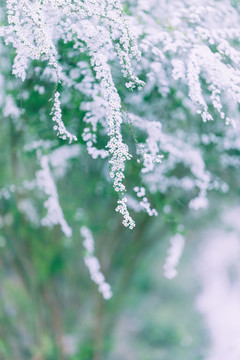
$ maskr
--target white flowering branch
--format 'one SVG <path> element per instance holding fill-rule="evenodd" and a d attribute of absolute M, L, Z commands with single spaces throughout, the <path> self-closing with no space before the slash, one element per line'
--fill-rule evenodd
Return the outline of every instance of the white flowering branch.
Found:
<path fill-rule="evenodd" d="M 170 241 L 170 248 L 168 249 L 168 253 L 163 269 L 164 267 L 164 274 L 167 278 L 171 279 L 177 276 L 177 272 L 176 268 L 179 263 L 184 247 L 185 243 L 185 241 L 184 237 L 180 234 L 177 234 L 171 238 Z"/>
<path fill-rule="evenodd" d="M 98 285 L 98 289 L 101 294 L 102 294 L 103 298 L 107 300 L 111 298 L 113 294 L 112 293 L 110 285 L 105 281 L 105 278 L 100 269 L 100 265 L 99 261 L 95 255 L 94 257 L 94 252 L 95 248 L 94 241 L 92 234 L 88 227 L 84 226 L 83 225 L 80 229 L 80 233 L 83 238 L 84 238 L 83 245 L 86 251 L 86 255 L 84 257 L 84 261 L 89 271 L 92 281 Z"/>

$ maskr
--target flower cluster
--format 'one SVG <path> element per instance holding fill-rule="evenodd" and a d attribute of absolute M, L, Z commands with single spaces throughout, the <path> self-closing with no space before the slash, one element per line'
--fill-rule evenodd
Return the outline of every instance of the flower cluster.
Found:
<path fill-rule="evenodd" d="M 156 163 L 161 163 L 162 161 L 163 155 L 158 155 L 154 156 L 151 154 L 147 153 L 143 153 L 143 166 L 144 166 L 141 171 L 143 172 L 141 173 L 146 173 L 151 171 L 153 170 Z"/>
<path fill-rule="evenodd" d="M 40 222 L 40 218 L 32 199 L 28 198 L 26 199 L 20 199 L 20 201 L 18 203 L 18 207 L 20 211 L 24 214 L 26 218 L 33 226 L 38 227 L 39 227 Z"/>
<path fill-rule="evenodd" d="M 48 25 L 53 23 L 46 21 L 46 7 L 47 1 L 37 1 L 33 3 L 27 0 L 22 0 L 18 1 L 14 0 L 6 0 L 8 19 L 9 26 L 4 29 L 5 40 L 7 44 L 12 43 L 16 50 L 16 55 L 13 67 L 13 74 L 25 81 L 26 75 L 26 68 L 27 70 L 29 60 L 47 60 L 54 70 L 57 79 L 61 72 L 61 68 L 58 63 L 57 58 L 57 52 L 53 42 L 51 29 Z"/>
<path fill-rule="evenodd" d="M 53 128 L 56 132 L 57 130 L 57 135 L 64 140 L 68 139 L 70 144 L 73 140 L 76 141 L 77 141 L 77 137 L 66 130 L 65 126 L 62 120 L 62 113 L 60 105 L 60 99 L 59 101 L 60 93 L 58 92 L 57 91 L 54 95 L 54 102 L 51 113 L 53 122 L 56 122 L 56 126 L 55 124 Z"/>
<path fill-rule="evenodd" d="M 163 132 L 160 122 L 152 121 L 151 122 L 130 114 L 131 119 L 135 127 L 139 128 L 149 135 L 146 141 L 145 150 L 154 159 L 159 150 L 167 154 L 167 160 L 160 164 L 162 165 L 148 168 L 148 172 L 146 166 L 142 172 L 144 174 L 143 181 L 152 193 L 159 191 L 165 194 L 170 187 L 180 187 L 189 191 L 197 187 L 199 190 L 199 195 L 190 201 L 189 206 L 194 209 L 204 208 L 208 205 L 207 196 L 207 192 L 210 187 L 212 181 L 210 173 L 205 168 L 205 164 L 200 150 L 191 144 L 186 142 L 185 139 L 184 133 L 178 131 L 174 136 Z M 187 176 L 180 178 L 174 176 L 170 176 L 169 173 L 178 163 L 183 163 L 186 167 L 190 169 L 191 173 L 194 178 Z"/>
<path fill-rule="evenodd" d="M 171 245 L 169 249 L 168 250 L 168 255 L 165 262 L 164 267 L 164 274 L 167 278 L 171 279 L 174 278 L 177 274 L 176 266 L 178 265 L 184 248 L 185 243 L 185 239 L 184 238 L 181 234 L 177 234 L 171 238 L 170 241 Z"/>
<path fill-rule="evenodd" d="M 38 151 L 38 155 L 40 162 L 41 170 L 37 171 L 36 175 L 36 179 L 37 185 L 49 198 L 44 202 L 44 205 L 47 210 L 47 214 L 41 221 L 42 225 L 45 226 L 51 227 L 55 225 L 59 224 L 63 233 L 64 233 L 66 237 L 71 237 L 72 233 L 72 230 L 66 221 L 63 214 L 62 209 L 59 203 L 58 195 L 56 186 L 52 176 L 49 164 L 49 159 L 48 155 L 42 155 L 40 151 Z"/>
<path fill-rule="evenodd" d="M 144 187 L 134 187 L 134 191 L 136 192 L 137 196 L 137 197 L 142 198 L 142 199 L 139 204 L 147 212 L 149 216 L 157 216 L 158 214 L 157 210 L 155 209 L 151 209 L 151 206 L 146 196 L 146 192 Z"/>
<path fill-rule="evenodd" d="M 145 56 L 151 58 L 151 69 L 158 73 L 158 82 L 161 87 L 160 92 L 163 93 L 168 81 L 171 67 L 171 74 L 175 80 L 179 80 L 189 88 L 189 95 L 195 107 L 195 111 L 200 114 L 204 122 L 216 118 L 216 113 L 228 124 L 232 121 L 223 109 L 226 101 L 240 102 L 240 74 L 239 70 L 240 58 L 239 46 L 233 46 L 238 43 L 240 34 L 239 27 L 240 19 L 238 9 L 230 5 L 228 1 L 217 2 L 213 0 L 209 1 L 205 0 L 201 2 L 186 0 L 169 2 L 164 0 L 158 8 L 156 1 L 152 0 L 147 3 L 139 2 L 137 8 L 137 13 L 142 23 L 142 31 L 143 41 L 141 47 Z M 214 108 L 215 112 L 209 110 L 210 106 Z M 149 74 L 153 80 L 152 70 Z M 171 66 L 169 62 L 169 56 L 171 60 Z"/>
<path fill-rule="evenodd" d="M 103 298 L 107 300 L 111 298 L 113 294 L 112 293 L 110 285 L 105 281 L 105 277 L 104 276 L 100 270 L 100 265 L 99 261 L 94 255 L 94 240 L 91 231 L 86 226 L 82 226 L 80 229 L 80 233 L 84 239 L 83 244 L 83 245 L 87 252 L 84 258 L 84 261 L 89 271 L 91 278 L 96 285 L 97 283 L 99 292 L 103 295 Z"/>
<path fill-rule="evenodd" d="M 150 172 L 154 170 L 156 164 L 161 163 L 164 156 L 159 154 L 160 148 L 159 141 L 159 137 L 162 132 L 161 130 L 162 126 L 159 121 L 148 121 L 133 114 L 129 114 L 129 118 L 133 125 L 147 132 L 147 138 L 145 143 L 137 143 L 137 152 L 141 157 L 143 161 L 143 167 L 140 171 L 144 174 Z"/>
<path fill-rule="evenodd" d="M 108 156 L 108 152 L 106 150 L 102 149 L 98 149 L 92 144 L 96 143 L 96 134 L 90 131 L 90 130 L 91 129 L 86 127 L 83 132 L 82 137 L 83 139 L 86 143 L 88 154 L 94 159 L 98 159 L 96 158 L 100 157 L 103 159 L 107 157 Z"/>
<path fill-rule="evenodd" d="M 131 217 L 127 208 L 127 199 L 128 198 L 124 197 L 123 198 L 117 201 L 118 205 L 116 208 L 116 211 L 121 213 L 123 216 L 123 222 L 122 222 L 125 227 L 129 227 L 129 229 L 133 229 L 135 227 L 135 223 L 133 219 Z"/>

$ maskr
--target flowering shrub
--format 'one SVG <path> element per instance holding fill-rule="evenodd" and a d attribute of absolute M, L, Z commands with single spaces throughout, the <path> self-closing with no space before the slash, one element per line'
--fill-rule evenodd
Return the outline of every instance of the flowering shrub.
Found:
<path fill-rule="evenodd" d="M 215 149 L 218 157 L 218 168 L 224 171 L 230 166 L 239 165 L 239 160 L 234 151 L 239 151 L 238 132 L 238 106 L 240 99 L 239 9 L 228 1 L 190 1 L 184 0 L 162 1 L 161 8 L 156 0 L 128 1 L 125 13 L 122 3 L 118 0 L 81 1 L 45 0 L 6 0 L 6 16 L 1 12 L 2 24 L 0 34 L 3 40 L 1 47 L 2 54 L 11 56 L 10 44 L 14 50 L 12 74 L 23 81 L 34 82 L 34 90 L 44 97 L 45 112 L 38 112 L 39 121 L 53 120 L 53 128 L 60 139 L 56 141 L 50 129 L 47 138 L 43 138 L 36 132 L 33 137 L 28 136 L 25 151 L 35 155 L 40 168 L 35 173 L 34 179 L 3 187 L 0 196 L 7 200 L 16 189 L 24 194 L 29 188 L 40 190 L 48 199 L 43 201 L 47 212 L 36 224 L 51 227 L 58 224 L 67 238 L 72 236 L 71 224 L 66 221 L 60 204 L 55 180 L 65 176 L 67 164 L 80 156 L 84 148 L 95 161 L 102 161 L 103 180 L 107 183 L 111 182 L 118 195 L 116 210 L 123 216 L 122 224 L 132 230 L 136 224 L 131 212 L 145 211 L 151 216 L 156 216 L 162 211 L 149 203 L 160 195 L 168 197 L 173 189 L 180 189 L 185 195 L 186 201 L 191 209 L 196 210 L 208 207 L 208 190 L 228 191 L 227 179 L 209 165 L 206 155 L 211 144 Z M 12 96 L 18 80 L 3 78 L 8 71 L 8 64 L 2 64 L 3 99 L 3 117 L 10 117 L 17 129 L 22 128 L 21 119 L 29 112 Z M 105 298 L 111 298 L 111 291 L 100 272 L 98 264 L 90 251 L 86 263 Z M 19 208 L 27 217 L 26 204 L 21 199 Z M 20 95 L 26 101 L 31 95 L 26 91 Z M 200 124 L 200 119 L 213 125 L 206 124 L 206 132 Z M 72 110 L 74 114 L 72 121 L 65 122 L 65 118 L 71 118 Z M 82 228 L 81 234 L 86 238 L 86 228 Z M 163 212 L 172 212 L 169 205 Z M 47 100 L 53 102 L 49 110 Z M 70 143 L 63 145 L 64 139 Z"/>

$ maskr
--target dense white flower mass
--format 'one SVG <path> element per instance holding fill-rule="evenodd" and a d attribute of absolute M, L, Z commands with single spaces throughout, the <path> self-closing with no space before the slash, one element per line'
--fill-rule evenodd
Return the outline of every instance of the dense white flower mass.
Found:
<path fill-rule="evenodd" d="M 238 8 L 234 8 L 228 1 L 192 1 L 186 0 L 180 1 L 162 2 L 160 8 L 157 1 L 153 0 L 148 2 L 142 1 L 138 3 L 137 12 L 142 22 L 142 31 L 144 31 L 144 39 L 141 45 L 143 52 L 148 52 L 154 62 L 159 62 L 165 72 L 171 55 L 172 74 L 173 78 L 182 82 L 189 87 L 189 96 L 196 105 L 197 113 L 201 114 L 203 121 L 212 120 L 218 114 L 227 124 L 231 121 L 222 108 L 227 97 L 239 103 L 240 77 L 239 69 L 240 54 L 239 50 L 233 43 L 239 39 L 239 17 Z M 207 92 L 203 88 L 201 78 L 205 79 Z M 210 112 L 208 102 L 213 106 L 216 112 Z M 155 66 L 158 71 L 162 69 Z"/>
<path fill-rule="evenodd" d="M 237 123 L 237 113 L 240 100 L 240 48 L 239 44 L 240 26 L 239 7 L 226 0 L 221 1 L 211 0 L 195 1 L 185 0 L 162 1 L 160 6 L 157 0 L 129 1 L 126 14 L 121 0 L 35 0 L 6 0 L 6 24 L 0 27 L 0 34 L 7 47 L 10 43 L 16 52 L 11 72 L 23 81 L 28 79 L 28 68 L 32 66 L 39 81 L 48 81 L 53 89 L 51 114 L 57 136 L 70 143 L 83 140 L 89 155 L 94 159 L 101 159 L 109 168 L 108 176 L 118 196 L 116 211 L 123 215 L 123 225 L 133 230 L 135 224 L 127 205 L 138 213 L 139 207 L 151 216 L 158 214 L 158 209 L 150 208 L 151 197 L 158 192 L 166 196 L 171 189 L 181 189 L 188 194 L 188 206 L 195 210 L 206 208 L 208 204 L 208 190 L 227 191 L 228 185 L 208 169 L 202 147 L 212 144 L 217 147 L 223 167 L 239 165 L 239 159 L 229 152 L 233 149 L 239 150 L 238 139 L 238 130 L 231 130 L 230 126 Z M 49 199 L 46 203 L 48 213 L 44 221 L 45 225 L 60 224 L 66 236 L 70 236 L 71 230 L 65 221 L 52 180 L 49 164 L 49 155 L 44 155 L 40 161 L 42 169 L 37 174 L 37 182 L 41 190 L 45 191 Z M 197 133 L 191 132 L 191 125 L 185 126 L 190 119 L 195 123 L 201 119 L 205 122 L 210 121 L 222 122 L 227 125 L 225 143 L 221 143 L 216 135 L 209 133 L 199 137 Z M 74 125 L 70 122 L 65 126 L 63 108 L 73 94 L 82 117 L 77 120 L 83 125 L 80 135 L 76 133 Z M 18 109 L 10 95 L 6 95 L 4 102 L 4 116 L 13 118 L 16 123 L 26 109 Z M 138 170 L 138 181 L 130 186 L 127 179 L 133 168 Z M 41 96 L 47 90 L 35 80 L 34 88 Z M 66 46 L 64 57 L 61 53 L 62 46 Z M 136 184 L 142 184 L 136 191 Z M 149 200 L 145 195 L 145 189 L 148 194 Z"/>
<path fill-rule="evenodd" d="M 105 104 L 104 126 L 110 139 L 106 145 L 107 151 L 98 149 L 92 145 L 96 142 L 95 136 L 86 128 L 83 137 L 86 142 L 89 154 L 94 158 L 100 156 L 104 158 L 109 155 L 110 172 L 115 190 L 122 193 L 126 190 L 122 180 L 124 179 L 125 161 L 131 159 L 127 145 L 123 141 L 121 131 L 122 118 L 121 109 L 121 101 L 112 77 L 111 69 L 108 62 L 114 57 L 118 57 L 123 76 L 127 80 L 126 87 L 132 90 L 136 87 L 140 90 L 144 84 L 135 74 L 132 65 L 132 58 L 140 59 L 140 53 L 128 19 L 124 14 L 122 5 L 120 1 L 62 1 L 37 1 L 33 3 L 29 0 L 7 0 L 8 21 L 9 25 L 2 29 L 6 44 L 12 43 L 16 50 L 16 56 L 12 72 L 18 77 L 25 81 L 28 64 L 30 60 L 38 60 L 47 61 L 53 74 L 53 78 L 56 83 L 64 82 L 71 86 L 72 82 L 65 77 L 58 60 L 58 54 L 56 44 L 61 38 L 64 42 L 74 41 L 74 48 L 78 48 L 80 52 L 84 51 L 89 54 L 92 68 L 94 72 L 93 82 L 99 83 Z M 52 119 L 55 123 L 54 129 L 59 137 L 70 142 L 78 140 L 76 136 L 71 134 L 66 128 L 62 119 L 62 115 L 60 99 L 60 92 L 56 90 L 53 96 Z M 86 115 L 85 122 L 94 121 L 93 128 L 97 126 L 95 120 Z"/>

